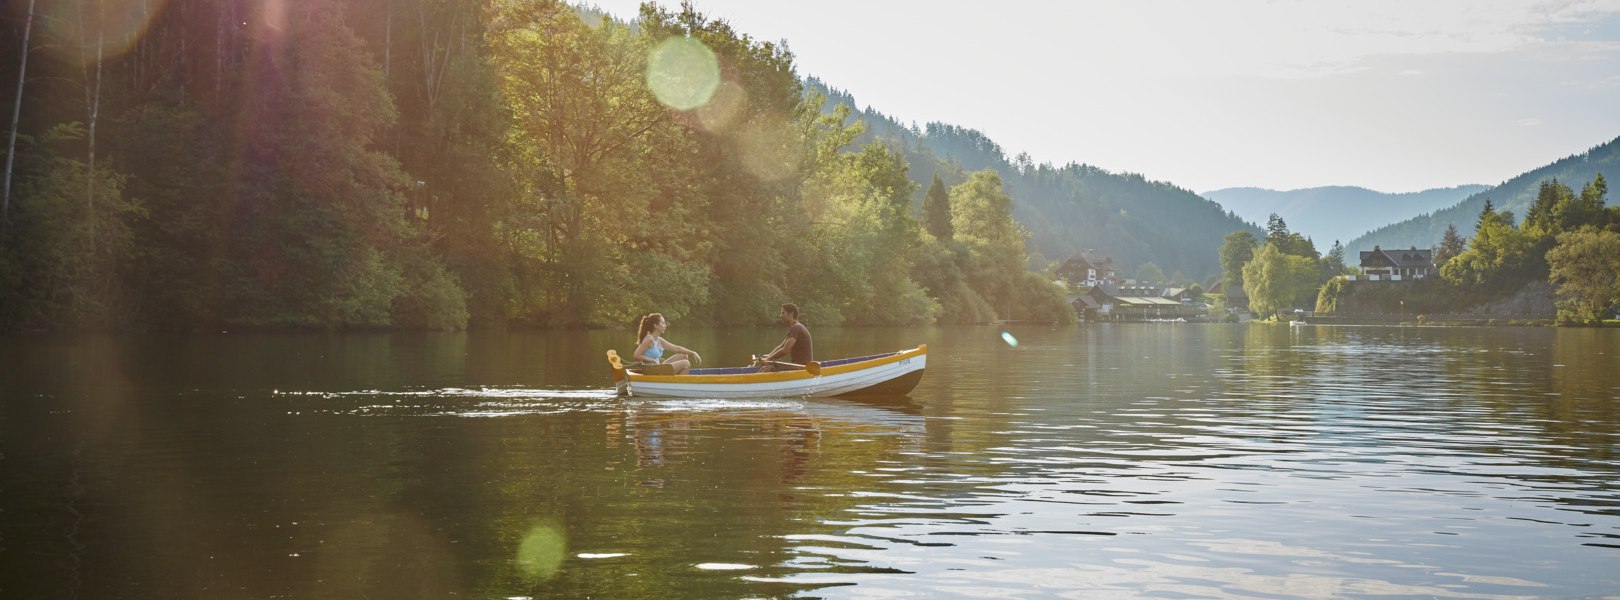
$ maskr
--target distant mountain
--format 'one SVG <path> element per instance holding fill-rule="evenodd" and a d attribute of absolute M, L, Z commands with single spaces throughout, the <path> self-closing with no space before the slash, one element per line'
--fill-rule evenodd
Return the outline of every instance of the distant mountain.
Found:
<path fill-rule="evenodd" d="M 1249 187 L 1231 188 L 1202 193 L 1202 196 L 1216 202 L 1248 221 L 1263 225 L 1274 212 L 1282 217 L 1293 231 L 1312 239 L 1319 250 L 1325 253 L 1334 241 L 1347 242 L 1379 227 L 1455 205 L 1474 194 L 1490 188 L 1485 185 L 1466 185 L 1456 187 L 1397 194 L 1385 193 L 1358 187 L 1337 186 L 1281 191 Z"/>
<path fill-rule="evenodd" d="M 1577 192 L 1600 172 L 1611 179 L 1620 174 L 1620 137 L 1577 155 L 1571 156 L 1517 176 L 1492 188 L 1474 194 L 1456 205 L 1380 228 L 1347 243 L 1346 248 L 1352 257 L 1356 251 L 1370 250 L 1376 245 L 1386 248 L 1429 247 L 1437 245 L 1448 225 L 1453 224 L 1466 239 L 1472 237 L 1478 216 L 1486 200 L 1490 199 L 1495 209 L 1513 211 L 1516 222 L 1521 222 L 1527 209 L 1534 200 L 1543 181 L 1555 179 L 1571 187 Z"/>
<path fill-rule="evenodd" d="M 1133 276 L 1139 267 L 1151 261 L 1166 274 L 1201 282 L 1220 273 L 1218 252 L 1225 235 L 1243 229 L 1262 236 L 1261 229 L 1194 192 L 1136 174 L 1114 173 L 1095 167 L 1073 163 L 1059 167 L 1033 164 L 1024 153 L 1009 158 L 1000 146 L 977 130 L 941 123 L 928 123 L 924 128 L 904 124 L 869 107 L 862 109 L 848 93 L 837 90 L 812 77 L 805 82 L 806 91 L 829 96 L 828 110 L 841 103 L 855 109 L 850 118 L 866 122 L 866 132 L 857 143 L 881 140 L 902 153 L 911 166 L 910 177 L 919 183 L 918 203 L 936 172 L 947 186 L 962 182 L 968 173 L 989 168 L 999 172 L 1012 198 L 1014 215 L 1031 234 L 1029 246 L 1035 260 L 1062 261 L 1081 249 L 1094 248 L 1110 256 L 1126 276 Z"/>

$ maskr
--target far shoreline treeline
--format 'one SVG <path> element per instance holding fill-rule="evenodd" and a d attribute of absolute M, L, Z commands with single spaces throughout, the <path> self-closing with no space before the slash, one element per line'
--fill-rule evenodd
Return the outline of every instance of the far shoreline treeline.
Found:
<path fill-rule="evenodd" d="M 673 12 L 646 5 L 631 26 L 551 0 L 243 4 L 226 0 L 171 0 L 148 14 L 127 14 L 122 4 L 91 0 L 14 6 L 15 25 L 0 34 L 16 60 L 0 67 L 17 119 L 8 124 L 5 202 L 0 209 L 0 331 L 326 329 L 454 329 L 488 327 L 624 327 L 653 310 L 696 325 L 769 324 L 781 302 L 796 302 L 820 325 L 885 325 L 1075 319 L 1058 286 L 1028 269 L 1027 231 L 1013 218 L 1012 199 L 997 172 L 975 171 L 948 188 L 936 180 L 919 205 L 906 156 L 881 142 L 856 143 L 863 130 L 844 107 L 824 111 L 824 97 L 806 93 L 785 47 L 752 39 L 687 7 Z"/>
<path fill-rule="evenodd" d="M 1283 219 L 1273 213 L 1264 241 L 1242 231 L 1228 235 L 1220 251 L 1227 282 L 1236 282 L 1247 294 L 1247 307 L 1262 318 L 1283 320 L 1283 312 L 1296 307 L 1313 307 L 1317 315 L 1369 314 L 1408 315 L 1419 321 L 1425 315 L 1493 315 L 1480 309 L 1538 295 L 1536 289 L 1554 289 L 1551 308 L 1560 325 L 1596 325 L 1612 321 L 1620 307 L 1620 207 L 1606 206 L 1607 186 L 1600 172 L 1578 192 L 1556 179 L 1543 180 L 1520 223 L 1512 211 L 1496 209 L 1490 199 L 1485 199 L 1469 240 L 1463 237 L 1454 224 L 1448 226 L 1432 256 L 1437 272 L 1424 279 L 1386 282 L 1352 281 L 1344 276 L 1357 273 L 1346 265 L 1344 248 L 1336 242 L 1328 256 L 1319 256 L 1310 240 L 1289 231 Z"/>

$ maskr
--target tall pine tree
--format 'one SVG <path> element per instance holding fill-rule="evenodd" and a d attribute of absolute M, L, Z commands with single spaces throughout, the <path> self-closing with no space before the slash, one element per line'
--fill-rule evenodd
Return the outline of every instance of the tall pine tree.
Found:
<path fill-rule="evenodd" d="M 1466 248 L 1466 242 L 1459 233 L 1454 224 L 1450 224 L 1444 233 L 1441 241 L 1434 253 L 1434 262 L 1437 268 L 1463 252 Z"/>
<path fill-rule="evenodd" d="M 923 203 L 924 222 L 927 231 L 936 238 L 943 241 L 951 240 L 953 236 L 952 218 L 948 192 L 939 176 L 935 172 Z"/>

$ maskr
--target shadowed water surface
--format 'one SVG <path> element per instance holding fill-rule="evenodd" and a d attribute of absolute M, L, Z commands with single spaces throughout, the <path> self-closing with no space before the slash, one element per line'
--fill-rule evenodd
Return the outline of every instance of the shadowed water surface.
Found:
<path fill-rule="evenodd" d="M 1378 328 L 1136 324 L 1009 330 L 978 328 L 816 330 L 817 356 L 828 358 L 930 344 L 929 371 L 910 397 L 863 400 L 758 399 L 750 401 L 619 399 L 609 393 L 602 350 L 629 350 L 625 332 L 0 338 L 0 567 L 0 598 L 708 597 L 1390 597 L 1501 598 L 1620 595 L 1620 330 Z M 736 363 L 780 340 L 777 329 L 681 331 L 677 322 L 668 335 L 716 364 Z"/>

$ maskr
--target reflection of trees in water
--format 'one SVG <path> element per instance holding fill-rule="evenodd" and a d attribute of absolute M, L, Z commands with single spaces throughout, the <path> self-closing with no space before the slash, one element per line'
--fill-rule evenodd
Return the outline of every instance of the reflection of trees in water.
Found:
<path fill-rule="evenodd" d="M 748 564 L 747 576 L 761 576 L 792 557 L 783 536 L 800 532 L 804 520 L 841 513 L 858 500 L 822 490 L 847 490 L 860 480 L 849 471 L 871 469 L 887 456 L 916 447 L 924 424 L 903 403 L 871 404 L 834 400 L 696 403 L 629 400 L 606 412 L 593 414 L 602 436 L 602 456 L 570 468 L 582 489 L 570 491 L 584 502 L 570 507 L 565 520 L 571 555 L 612 556 L 588 562 L 572 557 L 553 580 L 531 589 L 539 595 L 619 597 L 736 597 L 761 594 L 761 584 L 718 573 L 700 575 L 695 566 L 704 563 Z M 492 585 L 486 591 L 508 595 L 527 588 Z M 590 452 L 576 446 L 571 453 Z"/>

